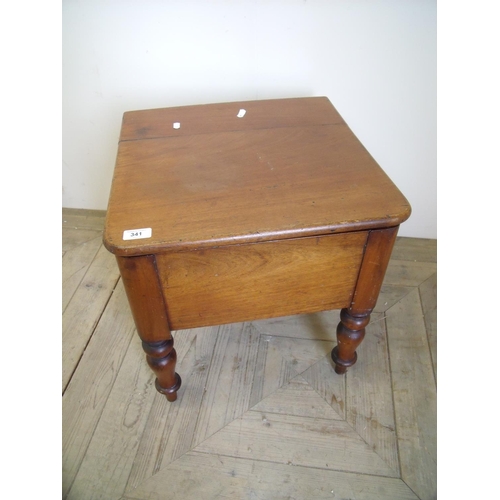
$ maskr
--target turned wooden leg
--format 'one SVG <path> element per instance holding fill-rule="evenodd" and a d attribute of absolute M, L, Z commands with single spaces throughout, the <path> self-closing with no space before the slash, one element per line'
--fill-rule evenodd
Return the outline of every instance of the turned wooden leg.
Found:
<path fill-rule="evenodd" d="M 370 315 L 365 313 L 359 316 L 356 315 L 347 309 L 342 309 L 340 314 L 341 320 L 337 328 L 337 346 L 333 348 L 331 355 L 332 360 L 335 364 L 335 372 L 339 374 L 345 373 L 347 368 L 355 364 L 357 359 L 356 349 L 362 341 L 365 335 L 365 328 L 370 319 Z"/>
<path fill-rule="evenodd" d="M 167 400 L 172 402 L 177 399 L 177 391 L 181 385 L 181 377 L 175 372 L 176 358 L 176 352 L 173 346 L 173 339 L 159 342 L 142 342 L 143 348 L 147 355 L 146 358 L 149 365 L 156 375 L 155 387 L 158 391 L 166 396 Z"/>
<path fill-rule="evenodd" d="M 166 396 L 167 400 L 172 402 L 177 399 L 177 392 L 181 385 L 181 377 L 175 372 L 176 358 L 176 352 L 173 346 L 174 342 L 170 331 L 165 303 L 156 268 L 155 256 L 151 255 L 132 257 L 117 257 L 118 263 L 137 331 L 142 341 L 142 347 L 146 354 L 147 361 L 156 376 L 155 386 L 158 391 Z"/>
<path fill-rule="evenodd" d="M 345 373 L 347 369 L 356 363 L 357 359 L 356 350 L 364 338 L 365 328 L 370 320 L 370 315 L 376 304 L 399 227 L 390 228 L 370 231 L 367 240 L 358 278 L 349 307 L 341 310 L 341 320 L 337 328 L 337 345 L 332 351 L 331 356 L 335 366 L 335 372 L 339 374 Z"/>

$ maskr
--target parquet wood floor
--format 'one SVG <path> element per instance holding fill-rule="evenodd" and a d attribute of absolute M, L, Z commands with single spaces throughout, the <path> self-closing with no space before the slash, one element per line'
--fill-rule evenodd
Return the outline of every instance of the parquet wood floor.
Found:
<path fill-rule="evenodd" d="M 176 403 L 170 403 L 154 389 L 154 376 L 145 361 L 113 256 L 101 246 L 104 212 L 63 209 L 63 318 L 63 498 L 112 500 L 215 499 L 436 499 L 436 378 L 437 368 L 436 293 L 436 240 L 398 238 L 380 297 L 359 353 L 359 362 L 342 377 L 333 372 L 329 355 L 336 342 L 337 311 L 174 332 L 178 360 L 177 369 L 184 381 Z"/>

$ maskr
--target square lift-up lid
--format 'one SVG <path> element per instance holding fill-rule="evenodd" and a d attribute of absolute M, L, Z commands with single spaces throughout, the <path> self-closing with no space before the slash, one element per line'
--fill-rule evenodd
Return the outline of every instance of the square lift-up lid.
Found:
<path fill-rule="evenodd" d="M 326 97 L 312 97 L 223 103 L 125 112 L 123 120 L 105 227 L 104 242 L 107 249 L 116 255 L 127 256 L 302 237 L 397 226 L 409 217 L 411 210 L 409 203 L 356 137 Z"/>

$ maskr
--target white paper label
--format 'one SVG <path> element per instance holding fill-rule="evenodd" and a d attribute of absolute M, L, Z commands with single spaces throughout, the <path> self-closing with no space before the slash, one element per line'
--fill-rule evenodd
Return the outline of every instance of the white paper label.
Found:
<path fill-rule="evenodd" d="M 237 115 L 237 117 L 241 117 L 240 118 L 245 116 L 246 112 L 246 110 L 244 109 L 240 109 Z"/>
<path fill-rule="evenodd" d="M 123 233 L 123 240 L 128 240 L 139 239 L 150 238 L 152 235 L 152 228 L 140 228 L 142 229 L 137 229 L 125 230 Z"/>

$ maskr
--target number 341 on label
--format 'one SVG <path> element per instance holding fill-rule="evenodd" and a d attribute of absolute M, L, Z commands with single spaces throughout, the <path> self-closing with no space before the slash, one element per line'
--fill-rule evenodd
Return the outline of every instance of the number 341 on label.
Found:
<path fill-rule="evenodd" d="M 152 229 L 150 228 L 140 228 L 142 229 L 137 229 L 125 230 L 123 233 L 123 240 L 130 240 L 137 239 L 150 238 L 152 235 Z"/>

